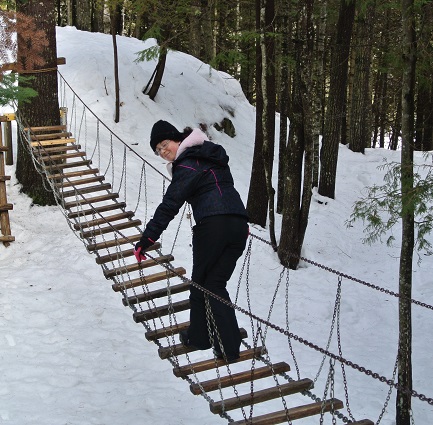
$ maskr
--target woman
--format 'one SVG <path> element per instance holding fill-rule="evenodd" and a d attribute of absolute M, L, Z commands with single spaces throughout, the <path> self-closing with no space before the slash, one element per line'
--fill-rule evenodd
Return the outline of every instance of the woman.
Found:
<path fill-rule="evenodd" d="M 161 120 L 154 124 L 151 133 L 150 144 L 155 153 L 168 161 L 172 180 L 152 219 L 148 222 L 140 240 L 135 246 L 136 256 L 139 261 L 144 257 L 141 253 L 155 242 L 181 208 L 185 201 L 191 204 L 196 224 L 193 228 L 193 260 L 192 281 L 202 286 L 225 300 L 230 301 L 226 286 L 234 270 L 237 261 L 244 251 L 248 234 L 247 214 L 239 194 L 234 187 L 234 183 L 228 164 L 229 159 L 223 147 L 206 140 L 206 135 L 200 130 L 187 128 L 181 133 L 171 123 Z M 214 347 L 215 354 L 219 357 L 231 361 L 238 359 L 241 340 L 240 333 L 234 309 L 210 296 L 208 297 L 213 319 L 206 315 L 206 305 L 204 293 L 199 289 L 191 285 L 190 290 L 190 327 L 179 334 L 182 344 L 202 350 Z M 212 324 L 216 324 L 217 332 Z"/>

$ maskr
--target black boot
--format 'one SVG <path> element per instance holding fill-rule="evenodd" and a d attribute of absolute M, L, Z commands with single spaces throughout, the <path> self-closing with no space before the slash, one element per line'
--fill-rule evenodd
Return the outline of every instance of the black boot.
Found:
<path fill-rule="evenodd" d="M 215 348 L 214 347 L 213 352 L 215 356 L 218 360 L 226 360 L 228 364 L 229 363 L 232 363 L 236 361 L 240 358 L 240 355 L 239 354 L 235 355 L 226 354 L 226 357 L 219 349 Z"/>

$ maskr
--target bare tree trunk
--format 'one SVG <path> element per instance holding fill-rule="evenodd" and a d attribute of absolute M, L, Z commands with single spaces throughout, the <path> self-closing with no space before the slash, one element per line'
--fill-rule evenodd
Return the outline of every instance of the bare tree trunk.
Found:
<path fill-rule="evenodd" d="M 370 73 L 372 49 L 372 41 L 374 28 L 373 23 L 375 19 L 374 12 L 375 4 L 373 3 L 366 6 L 366 9 L 358 15 L 356 27 L 357 46 L 354 56 L 354 63 L 352 87 L 352 96 L 350 106 L 349 147 L 353 152 L 365 153 L 365 148 L 371 147 L 371 116 Z"/>
<path fill-rule="evenodd" d="M 113 40 L 113 48 L 114 70 L 114 90 L 116 95 L 116 99 L 114 104 L 114 108 L 115 112 L 114 115 L 114 122 L 119 122 L 120 116 L 120 97 L 119 90 L 120 92 L 119 81 L 119 61 L 117 53 L 117 45 L 116 34 L 113 23 L 111 25 L 111 36 Z M 112 15 L 112 22 L 114 21 L 114 17 Z"/>
<path fill-rule="evenodd" d="M 262 70 L 261 83 L 263 98 L 263 112 L 262 116 L 263 134 L 263 163 L 265 175 L 266 186 L 268 197 L 270 243 L 276 247 L 275 224 L 275 191 L 272 185 L 272 166 L 274 150 L 275 118 L 275 90 L 273 89 L 271 80 L 275 74 L 273 64 L 274 59 L 273 55 L 274 51 L 274 45 L 273 38 L 266 35 L 272 31 L 272 21 L 274 17 L 274 0 L 262 0 L 260 13 L 261 31 L 260 40 L 262 64 Z"/>
<path fill-rule="evenodd" d="M 412 344 L 411 301 L 412 279 L 412 267 L 414 243 L 414 203 L 412 195 L 413 189 L 413 154 L 414 132 L 414 103 L 416 55 L 416 43 L 414 9 L 414 0 L 402 0 L 401 4 L 402 10 L 403 44 L 402 49 L 403 53 L 402 112 L 401 188 L 403 201 L 402 218 L 402 241 L 399 272 L 399 336 L 398 359 L 398 387 L 396 401 L 396 425 L 411 425 L 411 419 L 412 362 L 411 356 Z"/>
<path fill-rule="evenodd" d="M 395 113 L 394 120 L 392 124 L 392 132 L 391 130 L 389 149 L 392 150 L 397 150 L 398 146 L 398 142 L 401 134 L 402 110 L 402 102 L 398 102 L 397 105 L 397 109 Z M 399 92 L 401 99 L 401 89 Z"/>
<path fill-rule="evenodd" d="M 428 151 L 432 150 L 433 144 L 433 74 L 430 63 L 432 59 L 430 45 L 433 33 L 433 3 L 429 2 L 422 5 L 421 18 L 417 52 L 418 56 L 417 61 L 419 65 L 418 67 L 417 90 L 416 137 L 415 150 L 422 151 Z"/>
<path fill-rule="evenodd" d="M 201 58 L 201 47 L 202 41 L 201 22 L 203 18 L 201 8 L 201 0 L 193 0 L 191 3 L 191 11 L 189 19 L 190 32 L 189 53 L 197 58 Z"/>
<path fill-rule="evenodd" d="M 74 0 L 76 3 L 76 20 L 75 24 L 77 29 L 84 31 L 91 31 L 91 15 L 90 11 L 91 9 L 90 0 Z"/>
<path fill-rule="evenodd" d="M 263 127 L 262 123 L 263 105 L 263 96 L 260 84 L 257 84 L 256 103 L 255 139 L 254 146 L 253 161 L 247 203 L 247 209 L 250 222 L 265 227 L 267 222 L 268 202 L 268 195 L 266 187 L 265 173 L 263 166 Z M 256 43 L 256 81 L 260 83 L 262 74 L 261 53 L 261 48 L 260 43 Z M 260 0 L 256 0 L 256 27 L 259 32 L 260 29 Z"/>
<path fill-rule="evenodd" d="M 165 69 L 167 50 L 165 47 L 160 47 L 160 53 L 158 62 L 156 68 L 156 73 L 151 87 L 149 91 L 148 95 L 151 100 L 154 100 L 161 85 L 163 76 Z"/>
<path fill-rule="evenodd" d="M 297 26 L 298 30 L 296 48 L 294 80 L 293 89 L 293 99 L 290 117 L 290 137 L 288 149 L 288 157 L 286 175 L 287 182 L 283 210 L 282 224 L 278 254 L 283 265 L 296 269 L 298 265 L 307 226 L 312 193 L 313 167 L 313 143 L 312 86 L 312 77 L 314 51 L 313 34 L 313 0 L 306 0 L 299 14 L 300 20 Z M 300 40 L 307 40 L 302 44 Z M 302 170 L 304 171 L 302 180 Z"/>
<path fill-rule="evenodd" d="M 291 88 L 290 77 L 290 73 L 288 64 L 289 54 L 289 40 L 291 40 L 291 31 L 292 27 L 289 15 L 291 4 L 291 0 L 281 6 L 281 31 L 282 35 L 281 48 L 281 66 L 279 94 L 280 125 L 279 140 L 278 175 L 277 198 L 277 213 L 282 213 L 284 200 L 286 173 L 288 134 L 288 121 L 290 101 L 290 92 Z"/>
<path fill-rule="evenodd" d="M 331 49 L 331 64 L 330 87 L 329 91 L 332 95 L 328 96 L 328 101 L 324 134 L 320 156 L 321 160 L 321 166 L 319 188 L 319 194 L 331 198 L 335 198 L 335 187 L 339 144 L 341 140 L 341 134 L 343 119 L 345 112 L 345 105 L 348 65 L 350 44 L 355 12 L 355 0 L 341 0 L 340 7 L 336 38 Z"/>
<path fill-rule="evenodd" d="M 312 113 L 313 155 L 312 187 L 318 187 L 319 181 L 319 173 L 320 157 L 319 153 L 320 147 L 320 136 L 322 133 L 323 115 L 325 99 L 325 74 L 324 70 L 325 60 L 325 41 L 326 31 L 327 9 L 327 0 L 319 0 L 318 5 L 320 9 L 320 15 L 316 23 L 317 29 L 317 35 L 315 55 L 315 59 L 313 63 L 314 70 L 312 74 L 312 103 Z"/>

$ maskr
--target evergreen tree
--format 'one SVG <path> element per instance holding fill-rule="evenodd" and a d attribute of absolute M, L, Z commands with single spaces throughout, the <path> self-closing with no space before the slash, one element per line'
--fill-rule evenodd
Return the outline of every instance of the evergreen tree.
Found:
<path fill-rule="evenodd" d="M 55 31 L 56 15 L 56 4 L 54 0 L 43 2 L 31 0 L 16 3 L 20 13 L 17 17 L 17 35 L 18 43 L 17 62 L 18 72 L 32 77 L 31 81 L 26 83 L 24 87 L 29 87 L 39 94 L 27 103 L 22 102 L 18 103 L 18 113 L 24 125 L 29 127 L 59 125 L 60 119 L 58 100 L 57 75 L 57 56 Z M 27 139 L 19 131 L 18 136 L 18 147 L 16 173 L 18 181 L 22 184 L 22 191 L 30 196 L 35 203 L 43 205 L 54 204 L 55 200 L 52 192 L 47 190 L 42 177 L 35 168 L 30 153 Z M 33 19 L 21 19 L 22 15 Z"/>

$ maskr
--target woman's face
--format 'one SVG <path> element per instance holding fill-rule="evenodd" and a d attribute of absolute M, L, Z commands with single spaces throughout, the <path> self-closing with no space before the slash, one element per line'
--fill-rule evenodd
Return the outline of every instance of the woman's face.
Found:
<path fill-rule="evenodd" d="M 156 148 L 155 152 L 165 160 L 170 161 L 174 161 L 180 143 L 176 141 L 168 140 L 164 140 L 156 146 Z"/>

